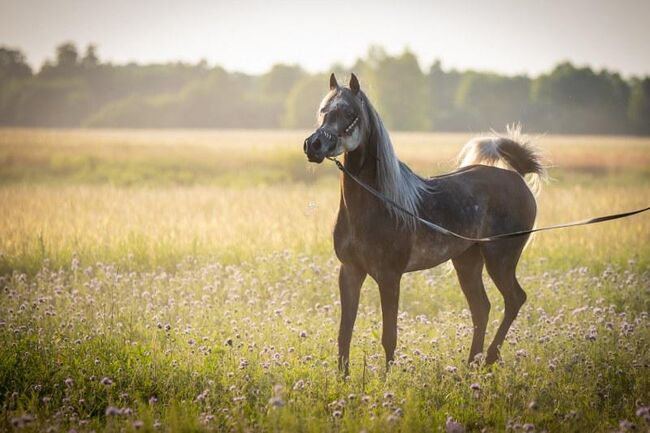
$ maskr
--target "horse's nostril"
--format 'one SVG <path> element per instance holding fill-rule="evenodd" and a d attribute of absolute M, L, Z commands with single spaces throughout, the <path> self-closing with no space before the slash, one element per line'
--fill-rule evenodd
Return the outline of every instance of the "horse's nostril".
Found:
<path fill-rule="evenodd" d="M 317 151 L 321 149 L 322 143 L 321 145 L 320 139 L 316 139 L 313 144 L 313 149 Z"/>

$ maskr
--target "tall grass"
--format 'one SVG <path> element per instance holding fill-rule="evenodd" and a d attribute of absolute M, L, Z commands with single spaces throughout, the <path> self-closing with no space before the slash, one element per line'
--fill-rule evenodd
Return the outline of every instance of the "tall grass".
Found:
<path fill-rule="evenodd" d="M 332 251 L 331 233 L 338 203 L 337 170 L 331 165 L 307 167 L 300 152 L 303 133 L 266 131 L 88 131 L 0 130 L 0 431 L 283 431 L 287 432 L 484 431 L 611 431 L 646 427 L 643 417 L 650 400 L 650 335 L 647 312 L 650 307 L 650 219 L 646 214 L 610 223 L 538 234 L 524 253 L 518 275 L 529 299 L 508 337 L 502 363 L 491 368 L 466 366 L 472 328 L 466 303 L 453 274 L 446 267 L 405 275 L 402 284 L 397 362 L 387 374 L 383 368 L 379 296 L 372 280 L 366 283 L 352 347 L 352 375 L 346 382 L 338 378 L 335 365 L 338 316 L 337 262 Z M 543 137 L 538 141 L 556 165 L 539 201 L 539 226 L 646 206 L 650 197 L 650 141 L 617 137 Z M 423 175 L 448 171 L 465 135 L 395 134 L 399 155 Z M 488 336 L 493 335 L 504 308 L 498 290 L 485 278 L 492 305 Z"/>

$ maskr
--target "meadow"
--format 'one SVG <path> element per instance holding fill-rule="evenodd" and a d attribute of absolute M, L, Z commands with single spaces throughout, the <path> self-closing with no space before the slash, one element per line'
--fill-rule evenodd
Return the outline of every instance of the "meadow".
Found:
<path fill-rule="evenodd" d="M 336 370 L 336 340 L 338 329 L 338 263 L 332 251 L 331 232 L 338 205 L 338 172 L 332 164 L 308 165 L 301 150 L 305 131 L 83 130 L 0 129 L 0 431 L 269 431 L 304 432 L 621 431 L 650 429 L 650 217 L 646 214 L 603 224 L 538 234 L 523 254 L 518 273 L 529 298 L 508 336 L 502 362 L 490 368 L 465 364 L 471 338 L 471 321 L 465 300 L 449 265 L 405 276 L 402 284 L 397 361 L 389 372 L 384 372 L 379 297 L 374 282 L 366 281 L 352 345 L 350 378 L 342 381 Z M 650 138 L 541 135 L 535 139 L 549 160 L 551 179 L 539 195 L 539 226 L 648 206 L 650 199 Z M 422 175 L 450 172 L 457 152 L 470 134 L 397 133 L 392 135 L 399 156 Z M 487 338 L 494 334 L 504 307 L 498 292 L 485 278 L 492 307 Z"/>

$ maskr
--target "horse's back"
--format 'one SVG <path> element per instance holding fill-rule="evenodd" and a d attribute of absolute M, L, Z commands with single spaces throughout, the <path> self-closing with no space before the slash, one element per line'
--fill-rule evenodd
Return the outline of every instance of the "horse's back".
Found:
<path fill-rule="evenodd" d="M 434 191 L 430 198 L 435 204 L 436 211 L 449 214 L 447 218 L 454 220 L 465 229 L 472 228 L 471 232 L 480 237 L 511 231 L 524 230 L 532 228 L 536 215 L 536 203 L 535 198 L 523 177 L 514 171 L 491 166 L 473 165 L 445 175 L 432 178 L 428 181 Z"/>

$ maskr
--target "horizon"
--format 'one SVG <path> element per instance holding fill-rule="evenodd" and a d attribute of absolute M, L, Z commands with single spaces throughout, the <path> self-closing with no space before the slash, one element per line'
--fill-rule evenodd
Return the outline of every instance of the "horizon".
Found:
<path fill-rule="evenodd" d="M 650 75 L 650 57 L 644 44 L 650 37 L 650 28 L 643 23 L 650 15 L 650 2 L 632 0 L 616 5 L 603 2 L 598 5 L 582 0 L 566 5 L 554 0 L 543 5 L 527 2 L 525 7 L 513 0 L 473 5 L 473 15 L 467 16 L 467 5 L 441 0 L 408 8 L 388 2 L 376 4 L 361 0 L 349 6 L 339 1 L 303 3 L 277 2 L 269 12 L 258 0 L 237 3 L 230 0 L 213 3 L 201 0 L 181 7 L 171 2 L 160 3 L 147 1 L 135 5 L 119 2 L 106 5 L 99 2 L 67 1 L 54 5 L 33 0 L 19 3 L 0 0 L 4 12 L 0 29 L 0 44 L 21 50 L 34 70 L 38 71 L 46 60 L 53 59 L 56 46 L 66 42 L 73 42 L 82 53 L 88 44 L 96 44 L 98 56 L 102 62 L 121 64 L 197 63 L 204 59 L 210 66 L 220 66 L 229 71 L 257 75 L 268 72 L 274 64 L 298 65 L 309 73 L 324 72 L 336 64 L 350 68 L 357 59 L 364 57 L 371 46 L 380 46 L 392 55 L 408 50 L 415 54 L 424 72 L 438 59 L 444 69 L 488 71 L 506 75 L 537 76 L 566 61 L 578 66 L 617 72 L 626 77 Z M 364 19 L 371 4 L 375 21 Z M 340 21 L 343 15 L 344 20 L 331 31 L 329 23 Z"/>

